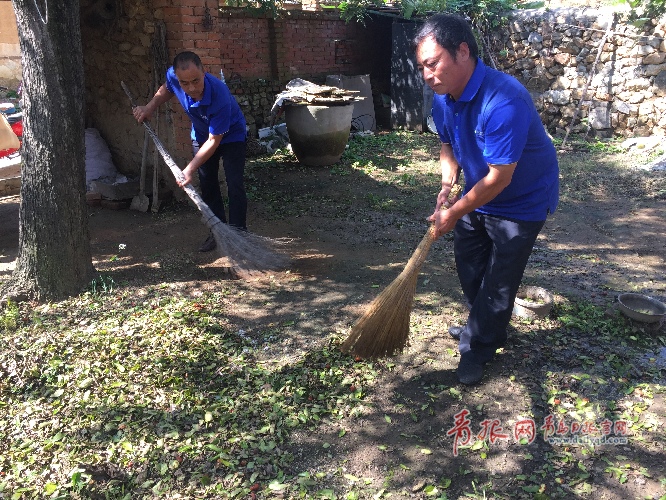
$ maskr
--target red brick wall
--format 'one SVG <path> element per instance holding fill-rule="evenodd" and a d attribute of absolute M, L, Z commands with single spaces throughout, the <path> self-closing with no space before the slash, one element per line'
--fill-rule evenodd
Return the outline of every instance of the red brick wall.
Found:
<path fill-rule="evenodd" d="M 218 12 L 216 0 L 121 0 L 117 18 L 104 24 L 90 24 L 82 17 L 88 125 L 98 128 L 111 147 L 115 161 L 121 172 L 136 175 L 141 162 L 142 130 L 133 119 L 127 99 L 120 87 L 120 80 L 125 81 L 134 92 L 139 103 L 144 104 L 151 96 L 153 58 L 150 47 L 158 21 L 164 21 L 166 28 L 166 42 L 169 59 L 184 50 L 191 50 L 197 53 L 210 73 L 219 76 L 221 67 L 230 87 L 239 102 L 252 131 L 268 125 L 270 110 L 275 98 L 289 80 L 297 77 L 321 83 L 327 74 L 351 75 L 373 73 L 380 51 L 390 55 L 390 40 L 379 47 L 376 32 L 361 25 L 340 20 L 338 12 L 283 11 L 276 20 L 251 15 L 243 9 L 229 7 Z M 178 164 L 184 167 L 192 157 L 189 135 L 190 122 L 174 99 L 170 104 L 175 127 L 162 127 L 160 135 Z M 205 25 L 207 3 L 212 22 L 210 26 Z M 86 12 L 88 0 L 82 0 L 82 14 Z"/>
<path fill-rule="evenodd" d="M 253 17 L 241 8 L 225 8 L 214 21 L 213 29 L 206 31 L 202 22 L 205 11 L 205 0 L 183 0 L 180 6 L 165 6 L 160 9 L 167 27 L 168 44 L 172 55 L 183 50 L 192 50 L 198 54 L 211 73 L 218 74 L 221 67 L 226 74 L 236 73 L 243 79 L 262 78 L 266 79 L 275 78 L 286 81 L 295 77 L 321 77 L 327 74 L 353 74 L 363 68 L 363 45 L 368 32 L 360 24 L 343 22 L 337 13 L 286 11 L 276 20 Z M 170 0 L 154 0 L 155 5 L 170 4 Z M 277 75 L 272 74 L 274 66 L 280 69 Z M 215 10 L 210 13 L 215 17 Z"/>
<path fill-rule="evenodd" d="M 337 12 L 283 11 L 278 19 L 256 17 L 239 8 L 225 8 L 218 14 L 214 8 L 209 9 L 215 23 L 209 31 L 204 25 L 206 0 L 183 0 L 175 7 L 172 0 L 153 0 L 157 18 L 162 16 L 167 28 L 167 44 L 171 58 L 183 50 L 192 50 L 200 56 L 207 71 L 217 76 L 222 70 L 236 96 L 246 94 L 249 83 L 255 80 L 268 80 L 267 87 L 273 87 L 276 82 L 281 85 L 297 77 L 321 83 L 327 74 L 352 75 L 368 71 L 370 61 L 368 51 L 363 49 L 370 35 L 362 25 L 342 21 Z M 189 122 L 182 111 L 177 109 L 175 133 L 176 154 L 184 158 L 191 154 L 188 139 Z M 253 109 L 250 105 L 242 107 L 252 131 L 266 125 L 266 109 Z M 269 90 L 264 100 L 270 100 L 269 109 L 276 93 Z"/>
<path fill-rule="evenodd" d="M 270 58 L 269 19 L 248 18 L 241 15 L 232 16 L 223 14 L 219 21 L 218 33 L 220 38 L 219 44 L 220 62 L 227 78 L 236 72 L 244 79 L 260 78 L 271 79 L 272 75 Z"/>

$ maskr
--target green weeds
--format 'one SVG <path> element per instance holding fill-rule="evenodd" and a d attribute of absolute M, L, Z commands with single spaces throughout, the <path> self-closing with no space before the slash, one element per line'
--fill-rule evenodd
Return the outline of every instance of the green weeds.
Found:
<path fill-rule="evenodd" d="M 20 312 L 18 306 L 15 302 L 8 300 L 2 309 L 0 316 L 0 331 L 13 331 L 19 326 Z"/>
<path fill-rule="evenodd" d="M 98 296 L 104 294 L 108 294 L 113 292 L 116 285 L 112 277 L 100 275 L 92 280 L 89 286 L 89 292 L 94 296 Z"/>

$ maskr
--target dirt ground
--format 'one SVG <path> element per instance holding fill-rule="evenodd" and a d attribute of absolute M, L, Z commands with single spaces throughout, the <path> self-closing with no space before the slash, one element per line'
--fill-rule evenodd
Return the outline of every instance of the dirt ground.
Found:
<path fill-rule="evenodd" d="M 163 284 L 186 295 L 235 287 L 244 292 L 232 307 L 233 322 L 249 334 L 271 324 L 291 325 L 273 349 L 287 359 L 327 340 L 333 332 L 343 336 L 371 299 L 399 273 L 427 228 L 425 220 L 434 202 L 437 176 L 431 190 L 392 205 L 382 202 L 399 194 L 394 186 L 356 171 L 344 173 L 330 167 L 306 168 L 292 161 L 253 172 L 248 178 L 250 231 L 264 236 L 293 238 L 289 250 L 293 260 L 290 269 L 250 283 L 232 279 L 215 252 L 204 254 L 196 250 L 207 234 L 195 208 L 185 203 L 171 203 L 158 214 L 90 207 L 91 244 L 96 268 L 119 286 L 132 288 Z M 293 474 L 306 470 L 325 472 L 333 482 L 351 481 L 350 476 L 383 482 L 396 498 L 424 497 L 424 485 L 452 483 L 447 493 L 456 497 L 483 485 L 508 496 L 513 492 L 532 497 L 515 476 L 546 473 L 544 456 L 555 451 L 544 441 L 529 450 L 512 441 L 492 443 L 484 460 L 470 453 L 453 457 L 451 437 L 446 435 L 456 413 L 467 407 L 476 428 L 483 419 L 498 419 L 508 429 L 521 417 L 544 418 L 546 409 L 530 396 L 538 390 L 550 358 L 520 336 L 520 321 L 511 322 L 515 338 L 489 369 L 480 386 L 464 388 L 456 382 L 457 344 L 445 334 L 448 325 L 464 323 L 464 310 L 452 254 L 452 241 L 446 236 L 434 245 L 420 276 L 412 321 L 417 332 L 410 347 L 368 392 L 363 416 L 353 422 L 326 421 L 317 433 L 293 435 Z M 666 213 L 663 200 L 621 199 L 594 188 L 579 202 L 570 192 L 540 234 L 523 282 L 548 288 L 557 298 L 586 299 L 614 310 L 617 293 L 636 290 L 666 302 Z M 658 480 L 666 477 L 664 439 L 642 451 L 628 446 L 616 451 L 650 470 L 651 479 L 637 474 L 622 484 L 604 472 L 604 462 L 594 463 L 588 472 L 593 478 L 593 498 L 658 498 L 664 493 Z M 0 199 L 0 281 L 8 278 L 17 252 L 19 197 Z M 655 394 L 652 411 L 665 415 L 664 393 Z M 663 336 L 665 327 L 655 326 L 652 333 Z M 351 437 L 339 439 L 342 429 Z"/>

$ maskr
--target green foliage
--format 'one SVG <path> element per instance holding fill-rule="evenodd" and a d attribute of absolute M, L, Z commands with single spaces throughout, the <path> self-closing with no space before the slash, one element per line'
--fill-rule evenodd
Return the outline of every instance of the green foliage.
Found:
<path fill-rule="evenodd" d="M 5 348 L 0 350 L 0 390 L 3 396 L 0 406 L 0 494 L 24 492 L 11 498 L 131 498 L 163 496 L 176 490 L 186 498 L 248 498 L 255 482 L 272 491 L 308 489 L 292 480 L 290 486 L 283 471 L 293 459 L 287 445 L 291 432 L 316 428 L 325 420 L 336 421 L 351 417 L 362 409 L 366 388 L 374 383 L 380 365 L 357 361 L 339 351 L 334 340 L 281 363 L 264 362 L 264 356 L 295 326 L 292 320 L 247 333 L 229 326 L 223 298 L 231 289 L 190 299 L 169 296 L 162 286 L 147 289 L 138 302 L 134 294 L 109 293 L 96 296 L 87 293 L 62 302 L 36 307 L 29 323 L 18 325 L 4 337 Z M 18 307 L 12 303 L 1 318 L 16 321 Z M 124 471 L 110 479 L 108 471 Z M 72 464 L 67 467 L 52 467 L 52 464 Z"/>
<path fill-rule="evenodd" d="M 494 28 L 500 25 L 503 18 L 503 13 L 516 8 L 516 2 L 512 0 L 403 0 L 398 2 L 404 18 L 409 19 L 417 16 L 424 17 L 433 13 L 440 12 L 456 13 L 469 19 L 474 26 L 483 31 Z M 356 20 L 362 20 L 367 15 L 366 8 L 378 5 L 373 0 L 347 0 L 338 5 L 341 12 L 341 17 L 347 21 Z"/>
<path fill-rule="evenodd" d="M 621 140 L 613 139 L 607 140 L 601 140 L 598 138 L 587 139 L 582 137 L 577 137 L 573 136 L 568 142 L 568 146 L 578 151 L 581 151 L 603 153 L 619 153 L 623 151 Z M 553 137 L 553 144 L 557 147 L 561 147 L 563 141 L 561 137 Z"/>
<path fill-rule="evenodd" d="M 606 312 L 605 308 L 588 303 L 577 301 L 575 302 L 568 302 L 559 306 L 558 311 L 558 318 L 564 327 L 585 332 L 595 332 L 598 338 L 606 338 L 610 341 L 625 338 L 631 338 L 633 332 L 632 325 L 624 318 L 620 316 L 609 316 Z"/>
<path fill-rule="evenodd" d="M 90 293 L 94 296 L 98 296 L 104 294 L 112 293 L 115 287 L 115 283 L 112 277 L 108 276 L 103 276 L 101 275 L 91 281 L 89 288 Z"/>
<path fill-rule="evenodd" d="M 0 331 L 13 331 L 18 327 L 20 312 L 17 304 L 9 300 L 1 312 L 0 319 Z"/>
<path fill-rule="evenodd" d="M 631 7 L 631 11 L 629 15 L 629 19 L 639 23 L 636 24 L 641 24 L 649 20 L 658 18 L 666 12 L 666 0 L 625 0 L 627 4 Z"/>
<path fill-rule="evenodd" d="M 522 9 L 535 9 L 544 7 L 545 3 L 544 1 L 534 1 L 530 2 L 520 3 L 517 7 L 517 8 Z"/>

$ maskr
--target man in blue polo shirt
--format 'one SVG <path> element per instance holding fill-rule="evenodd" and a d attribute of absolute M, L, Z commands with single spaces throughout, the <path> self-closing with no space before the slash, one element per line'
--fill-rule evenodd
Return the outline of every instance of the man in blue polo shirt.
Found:
<path fill-rule="evenodd" d="M 202 199 L 219 219 L 226 223 L 225 210 L 218 179 L 219 162 L 222 157 L 229 200 L 229 224 L 246 231 L 247 200 L 244 183 L 246 123 L 240 107 L 224 82 L 204 71 L 200 58 L 194 52 L 182 52 L 175 57 L 172 67 L 167 71 L 166 80 L 146 106 L 137 106 L 133 113 L 139 123 L 150 118 L 156 109 L 175 95 L 192 122 L 191 136 L 194 156 L 183 171 L 184 180 L 177 183 L 182 187 L 190 183 L 194 172 L 198 172 Z M 213 250 L 216 244 L 211 233 L 198 250 L 205 252 Z"/>
<path fill-rule="evenodd" d="M 478 57 L 478 47 L 471 28 L 462 17 L 438 13 L 428 19 L 415 36 L 416 57 L 419 69 L 434 92 L 433 119 L 441 140 L 440 161 L 442 172 L 442 188 L 437 198 L 435 210 L 429 219 L 435 223 L 437 237 L 454 230 L 454 251 L 458 275 L 469 310 L 466 326 L 450 328 L 449 333 L 459 341 L 460 359 L 457 371 L 459 382 L 470 385 L 482 380 L 484 366 L 505 343 L 514 300 L 535 241 L 549 214 L 554 212 L 558 203 L 559 175 L 556 153 L 527 90 L 514 78 L 484 65 Z M 459 183 L 461 169 L 464 174 L 464 193 L 448 210 L 440 210 L 454 184 Z"/>

